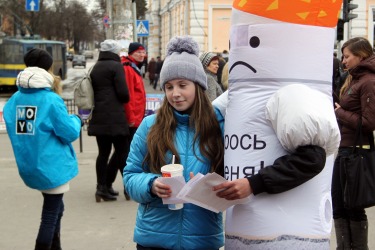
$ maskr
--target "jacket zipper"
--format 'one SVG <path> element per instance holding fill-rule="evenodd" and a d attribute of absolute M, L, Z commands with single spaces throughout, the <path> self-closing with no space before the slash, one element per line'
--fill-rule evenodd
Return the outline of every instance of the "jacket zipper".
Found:
<path fill-rule="evenodd" d="M 184 208 L 182 208 L 180 214 L 180 227 L 179 232 L 180 230 L 179 237 L 179 244 L 178 244 L 180 249 L 182 249 L 182 244 L 181 246 L 182 239 L 181 241 L 182 233 L 182 226 L 184 218 Z M 189 140 L 190 136 L 189 132 L 189 125 L 187 125 L 186 128 L 186 139 L 185 152 L 189 152 Z M 188 155 L 187 153 L 183 163 L 184 169 L 184 175 L 185 175 L 187 163 L 188 161 Z"/>

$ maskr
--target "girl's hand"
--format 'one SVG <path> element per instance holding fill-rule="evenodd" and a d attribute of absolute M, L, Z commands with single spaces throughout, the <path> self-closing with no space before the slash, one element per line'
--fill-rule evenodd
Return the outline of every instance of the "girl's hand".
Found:
<path fill-rule="evenodd" d="M 233 200 L 240 199 L 244 198 L 248 196 L 252 193 L 252 190 L 248 180 L 245 178 L 241 178 L 243 179 L 239 179 L 232 181 L 226 182 L 213 187 L 213 191 L 222 190 L 217 193 L 217 196 L 228 200 Z"/>
<path fill-rule="evenodd" d="M 190 172 L 190 178 L 191 180 L 194 176 L 194 173 L 192 172 Z"/>
<path fill-rule="evenodd" d="M 151 192 L 161 198 L 167 198 L 171 196 L 171 192 L 170 186 L 162 183 L 156 179 L 155 179 L 154 183 L 153 181 Z"/>

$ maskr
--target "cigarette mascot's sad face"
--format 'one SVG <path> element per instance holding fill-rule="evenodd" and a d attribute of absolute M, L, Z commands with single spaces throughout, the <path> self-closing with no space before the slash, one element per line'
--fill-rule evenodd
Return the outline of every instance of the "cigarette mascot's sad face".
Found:
<path fill-rule="evenodd" d="M 341 1 L 335 0 L 316 1 L 312 0 L 284 1 L 279 0 L 273 1 L 238 0 L 233 2 L 232 28 L 231 26 L 230 47 L 231 52 L 230 59 L 230 72 L 235 80 L 254 77 L 265 78 L 272 77 L 285 78 L 320 80 L 329 80 L 317 72 L 325 71 L 330 66 L 332 55 L 331 51 L 334 39 L 333 29 L 336 25 L 338 15 L 341 5 Z M 329 51 L 326 56 L 320 51 Z"/>

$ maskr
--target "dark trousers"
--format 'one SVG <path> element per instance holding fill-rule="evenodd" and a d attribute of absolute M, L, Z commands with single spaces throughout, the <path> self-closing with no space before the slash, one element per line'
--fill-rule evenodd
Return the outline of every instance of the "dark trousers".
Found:
<path fill-rule="evenodd" d="M 136 131 L 138 127 L 129 127 L 129 144 L 127 156 L 128 156 L 130 150 L 130 146 L 135 133 L 136 133 Z M 121 171 L 121 175 L 123 175 L 123 173 L 124 167 L 119 171 Z M 126 167 L 126 161 L 124 166 Z"/>
<path fill-rule="evenodd" d="M 55 233 L 60 233 L 61 221 L 62 216 L 64 211 L 63 194 L 48 194 L 42 193 L 44 198 L 41 218 L 41 222 L 38 233 L 36 241 L 41 244 L 46 245 L 51 245 Z"/>
<path fill-rule="evenodd" d="M 97 158 L 96 165 L 97 183 L 100 185 L 105 185 L 110 186 L 115 180 L 118 169 L 122 173 L 124 166 L 125 168 L 126 159 L 128 155 L 129 151 L 129 136 L 98 136 L 96 137 L 99 153 Z M 114 151 L 108 163 L 108 161 L 112 148 L 112 144 L 114 147 Z"/>
<path fill-rule="evenodd" d="M 156 89 L 157 88 L 157 84 L 159 80 L 160 74 L 155 74 L 155 78 L 153 84 L 153 88 Z"/>
<path fill-rule="evenodd" d="M 363 221 L 368 220 L 364 209 L 353 209 L 349 210 L 344 207 L 343 190 L 342 185 L 340 179 L 340 161 L 341 157 L 346 156 L 350 154 L 352 150 L 351 148 L 340 148 L 336 159 L 334 165 L 332 179 L 332 186 L 331 190 L 333 210 L 333 219 L 345 219 L 353 221 Z"/>

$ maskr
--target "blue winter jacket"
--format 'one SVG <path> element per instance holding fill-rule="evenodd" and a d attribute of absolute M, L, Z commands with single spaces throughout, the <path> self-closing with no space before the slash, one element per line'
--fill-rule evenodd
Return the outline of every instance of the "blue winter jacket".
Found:
<path fill-rule="evenodd" d="M 75 153 L 71 143 L 79 137 L 81 125 L 80 119 L 75 115 L 69 115 L 66 107 L 62 98 L 51 90 L 53 79 L 51 75 L 46 71 L 42 69 L 34 67 L 29 67 L 20 73 L 17 80 L 17 84 L 20 89 L 7 101 L 3 111 L 8 134 L 11 141 L 19 172 L 19 173 L 25 184 L 31 188 L 41 190 L 51 189 L 66 183 L 78 174 L 78 166 Z"/>
<path fill-rule="evenodd" d="M 163 205 L 161 198 L 151 194 L 151 189 L 154 179 L 160 176 L 159 174 L 145 173 L 142 167 L 142 163 L 147 151 L 147 135 L 151 127 L 155 122 L 156 115 L 152 115 L 144 118 L 131 143 L 131 148 L 124 171 L 124 183 L 127 191 L 133 200 L 139 203 L 134 232 L 134 241 L 143 246 L 148 247 L 158 247 L 168 249 L 218 249 L 223 246 L 224 242 L 222 219 L 222 213 L 215 213 L 195 205 L 189 203 L 185 203 L 183 209 L 177 210 L 170 210 L 167 205 Z M 194 131 L 189 125 L 189 116 L 180 114 L 175 112 L 175 116 L 178 122 L 175 138 L 175 145 L 181 159 L 181 163 L 184 167 L 184 176 L 186 181 L 190 180 L 189 172 L 207 174 L 210 169 L 210 165 L 208 161 L 200 162 L 194 154 L 192 147 L 193 143 Z M 224 120 L 220 113 L 215 112 L 223 132 Z M 197 155 L 201 159 L 206 159 L 200 154 L 198 143 L 195 147 Z M 171 162 L 172 156 L 170 152 L 166 157 L 167 162 Z"/>

